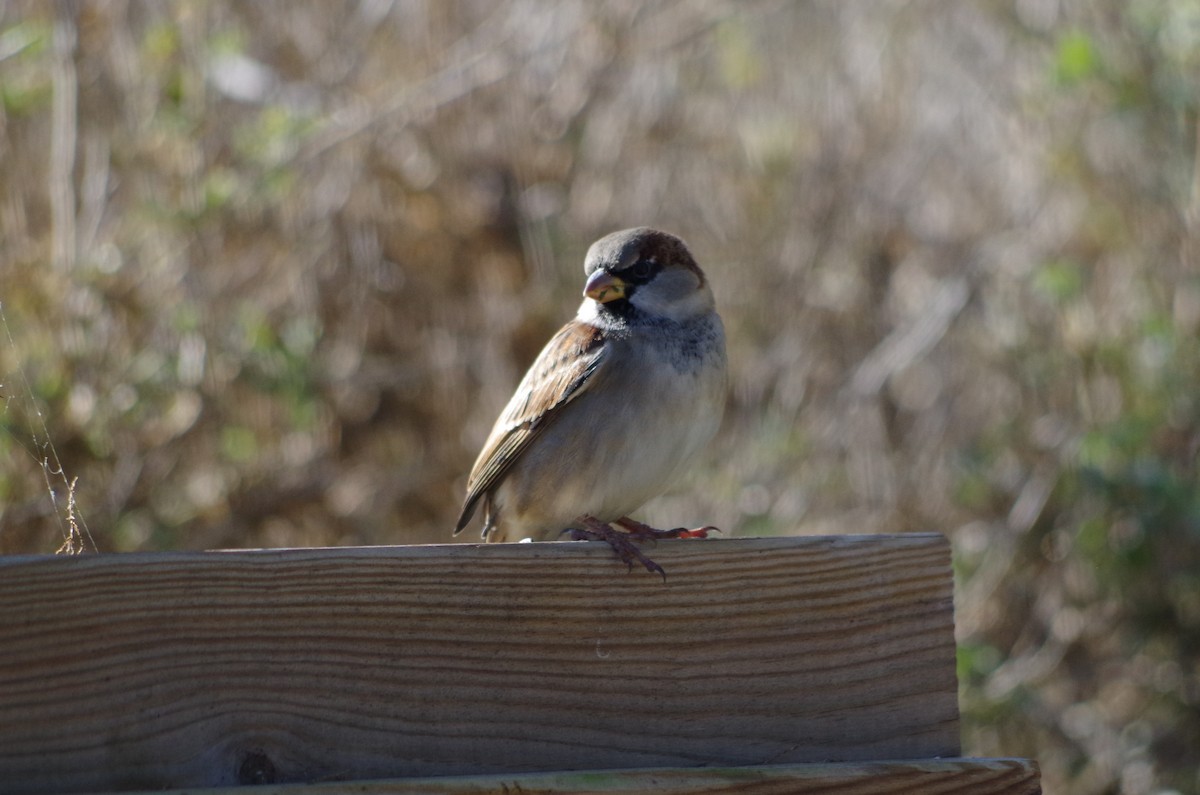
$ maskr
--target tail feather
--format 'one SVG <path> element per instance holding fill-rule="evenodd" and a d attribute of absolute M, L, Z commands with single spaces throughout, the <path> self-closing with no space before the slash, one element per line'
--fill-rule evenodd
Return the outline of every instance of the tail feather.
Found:
<path fill-rule="evenodd" d="M 465 502 L 453 533 L 455 537 L 463 530 L 473 517 L 479 500 L 482 494 L 476 494 Z"/>

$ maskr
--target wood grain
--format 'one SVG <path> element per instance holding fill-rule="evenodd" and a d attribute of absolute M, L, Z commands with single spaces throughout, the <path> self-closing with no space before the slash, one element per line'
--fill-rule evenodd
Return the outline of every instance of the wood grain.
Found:
<path fill-rule="evenodd" d="M 652 554 L 670 573 L 666 583 L 643 571 L 626 572 L 603 543 L 563 543 L 244 551 L 0 559 L 0 793 L 38 793 L 542 771 L 953 757 L 959 753 L 949 547 L 939 535 L 665 541 Z"/>
<path fill-rule="evenodd" d="M 837 793 L 841 795 L 885 795 L 889 793 L 936 793 L 946 795 L 1035 795 L 1041 792 L 1039 771 L 1035 763 L 1021 759 L 943 759 L 937 760 L 764 766 L 731 768 L 669 768 L 388 780 L 355 781 L 350 789 L 346 783 L 264 786 L 253 789 L 253 795 L 339 795 L 350 792 L 360 795 L 485 795 L 493 793 L 519 793 L 523 795 L 586 795 L 606 793 L 654 792 L 658 795 L 792 795 L 796 793 Z M 204 795 L 246 795 L 243 788 L 204 789 Z M 152 795 L 184 795 L 184 791 L 156 791 Z"/>

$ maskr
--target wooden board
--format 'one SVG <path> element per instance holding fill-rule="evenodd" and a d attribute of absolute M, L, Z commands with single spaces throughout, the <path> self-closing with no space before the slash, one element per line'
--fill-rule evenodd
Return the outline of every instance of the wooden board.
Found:
<path fill-rule="evenodd" d="M 1041 791 L 1038 765 L 1025 759 L 942 759 L 936 760 L 787 765 L 728 768 L 659 768 L 640 770 L 614 770 L 491 776 L 452 777 L 265 786 L 254 788 L 253 795 L 459 795 L 487 795 L 493 793 L 519 793 L 523 795 L 582 795 L 608 793 L 654 792 L 658 795 L 792 795 L 796 793 L 837 793 L 841 795 L 883 795 L 887 793 L 936 793 L 943 795 L 1038 795 Z M 246 795 L 245 788 L 234 788 L 196 790 L 152 791 L 142 795 Z"/>
<path fill-rule="evenodd" d="M 954 757 L 959 751 L 949 547 L 939 535 L 665 541 L 651 551 L 669 574 L 667 582 L 640 570 L 627 572 L 601 543 L 355 548 L 0 559 L 0 793 L 33 793 L 128 790 L 261 783 L 574 770 Z"/>

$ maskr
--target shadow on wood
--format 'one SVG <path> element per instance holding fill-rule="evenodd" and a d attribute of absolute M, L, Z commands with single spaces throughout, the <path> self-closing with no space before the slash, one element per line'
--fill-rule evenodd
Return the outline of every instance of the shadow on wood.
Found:
<path fill-rule="evenodd" d="M 938 535 L 664 541 L 652 553 L 668 572 L 668 581 L 615 563 L 606 545 L 594 543 L 358 548 L 8 558 L 0 564 L 0 793 L 52 793 L 423 776 L 522 774 L 537 771 L 751 765 L 952 757 L 959 753 L 949 545 Z"/>

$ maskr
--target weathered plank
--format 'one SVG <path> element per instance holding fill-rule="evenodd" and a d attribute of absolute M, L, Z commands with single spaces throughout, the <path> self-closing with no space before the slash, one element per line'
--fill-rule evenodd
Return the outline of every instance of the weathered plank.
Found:
<path fill-rule="evenodd" d="M 575 770 L 955 757 L 959 751 L 949 548 L 938 535 L 664 541 L 652 553 L 669 573 L 668 581 L 615 564 L 606 545 L 592 543 L 320 549 L 0 559 L 0 793 L 103 791 L 278 782 Z"/>
<path fill-rule="evenodd" d="M 933 760 L 811 764 L 724 768 L 659 768 L 385 780 L 263 786 L 254 788 L 253 795 L 432 795 L 484 795 L 494 793 L 519 793 L 523 795 L 585 795 L 605 793 L 653 792 L 659 795 L 783 795 L 836 792 L 840 795 L 884 795 L 888 793 L 924 793 L 986 795 L 1039 795 L 1040 775 L 1036 763 L 1022 759 L 941 759 Z M 152 791 L 139 795 L 246 795 L 242 787 L 195 790 Z"/>

